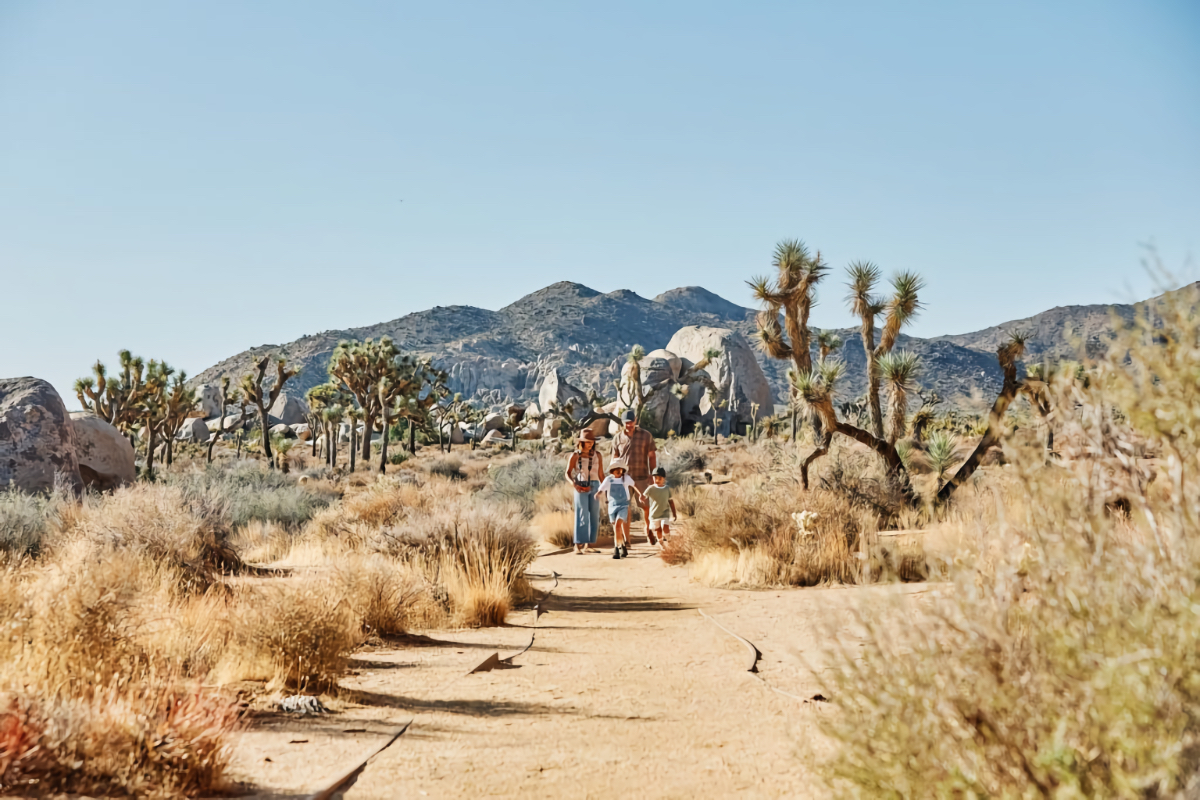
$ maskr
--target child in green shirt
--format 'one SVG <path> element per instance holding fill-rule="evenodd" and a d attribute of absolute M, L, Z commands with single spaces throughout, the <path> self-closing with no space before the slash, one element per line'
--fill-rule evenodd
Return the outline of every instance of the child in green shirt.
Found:
<path fill-rule="evenodd" d="M 653 485 L 647 487 L 643 494 L 649 506 L 647 521 L 648 540 L 653 541 L 656 532 L 660 542 L 665 545 L 667 538 L 670 534 L 670 524 L 676 521 L 676 511 L 670 488 L 666 482 L 665 468 L 659 467 L 653 471 Z"/>

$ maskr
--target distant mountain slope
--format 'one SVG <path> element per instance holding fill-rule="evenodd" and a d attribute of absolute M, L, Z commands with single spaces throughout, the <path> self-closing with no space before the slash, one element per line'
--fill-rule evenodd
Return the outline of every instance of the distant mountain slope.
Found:
<path fill-rule="evenodd" d="M 754 341 L 756 310 L 741 307 L 700 287 L 683 287 L 666 292 L 651 300 L 625 289 L 604 294 L 577 283 L 559 282 L 534 292 L 497 311 L 465 306 L 438 307 L 385 322 L 353 329 L 324 332 L 281 345 L 262 345 L 230 357 L 195 376 L 195 383 L 215 382 L 222 375 L 238 376 L 249 370 L 254 359 L 268 352 L 278 353 L 302 369 L 288 388 L 300 392 L 325 381 L 329 356 L 340 340 L 391 336 L 403 350 L 430 356 L 451 375 L 451 387 L 488 405 L 535 396 L 541 377 L 555 367 L 575 385 L 609 396 L 625 355 L 635 343 L 649 351 L 664 346 L 678 329 L 691 324 L 733 328 Z M 1140 305 L 1075 306 L 1052 309 L 1032 317 L 970 333 L 926 339 L 902 336 L 898 346 L 918 353 L 924 362 L 919 384 L 953 403 L 994 396 L 1002 381 L 994 352 L 1011 330 L 1029 332 L 1029 359 L 1074 357 L 1079 338 L 1093 353 L 1101 349 L 1113 317 L 1129 319 Z M 839 392 L 843 397 L 856 397 L 865 390 L 865 356 L 857 329 L 839 330 L 845 344 L 839 354 L 848 364 Z M 789 364 L 758 357 L 779 399 L 786 397 L 785 374 Z M 1188 287 L 1194 303 L 1199 284 Z"/>

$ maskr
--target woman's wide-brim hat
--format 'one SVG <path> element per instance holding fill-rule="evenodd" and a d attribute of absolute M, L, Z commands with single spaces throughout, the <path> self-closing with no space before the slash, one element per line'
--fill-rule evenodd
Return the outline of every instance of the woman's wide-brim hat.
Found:
<path fill-rule="evenodd" d="M 590 428 L 582 431 L 579 438 L 580 441 L 589 441 L 594 443 L 596 441 L 594 432 Z"/>
<path fill-rule="evenodd" d="M 610 463 L 607 470 L 610 473 L 616 469 L 628 470 L 627 461 L 623 458 L 615 458 Z"/>

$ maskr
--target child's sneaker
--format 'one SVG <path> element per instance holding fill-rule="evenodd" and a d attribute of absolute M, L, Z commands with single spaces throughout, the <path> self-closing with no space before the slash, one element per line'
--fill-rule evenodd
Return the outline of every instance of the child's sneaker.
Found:
<path fill-rule="evenodd" d="M 628 558 L 628 545 L 622 545 L 621 550 L 621 558 Z"/>
<path fill-rule="evenodd" d="M 612 559 L 620 559 L 621 557 L 620 552 L 620 548 L 614 545 L 614 549 Z"/>

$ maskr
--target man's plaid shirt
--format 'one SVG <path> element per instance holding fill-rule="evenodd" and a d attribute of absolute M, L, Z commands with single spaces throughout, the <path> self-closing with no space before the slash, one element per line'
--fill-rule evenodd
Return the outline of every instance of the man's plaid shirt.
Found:
<path fill-rule="evenodd" d="M 637 427 L 631 437 L 625 433 L 624 429 L 620 430 L 613 439 L 613 458 L 625 458 L 629 466 L 629 476 L 635 480 L 646 480 L 650 479 L 649 454 L 656 452 L 655 442 L 651 433 L 643 428 Z"/>

